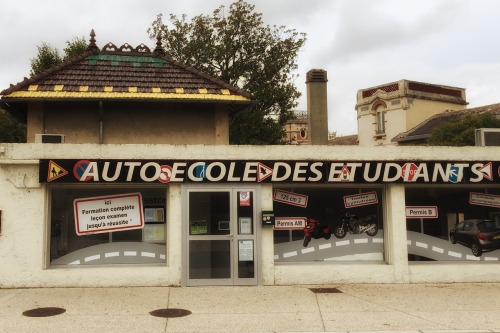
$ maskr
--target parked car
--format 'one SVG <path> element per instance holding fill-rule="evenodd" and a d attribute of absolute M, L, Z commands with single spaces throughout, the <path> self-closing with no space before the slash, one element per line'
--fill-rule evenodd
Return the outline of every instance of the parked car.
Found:
<path fill-rule="evenodd" d="M 492 251 L 500 248 L 500 228 L 495 221 L 484 219 L 468 219 L 470 220 L 465 220 L 457 224 L 450 232 L 450 241 L 454 244 L 459 243 L 467 247 L 471 248 L 473 255 L 477 257 L 481 256 L 483 252 Z"/>

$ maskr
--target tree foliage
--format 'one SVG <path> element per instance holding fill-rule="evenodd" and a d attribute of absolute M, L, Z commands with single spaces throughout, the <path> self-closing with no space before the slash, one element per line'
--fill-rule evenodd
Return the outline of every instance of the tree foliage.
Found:
<path fill-rule="evenodd" d="M 234 144 L 280 144 L 284 136 L 283 124 L 293 117 L 292 109 L 296 107 L 300 93 L 292 82 L 295 77 L 293 71 L 297 69 L 296 59 L 299 51 L 306 41 L 305 34 L 282 26 L 270 26 L 263 23 L 262 14 L 254 11 L 254 6 L 242 0 L 238 0 L 230 5 L 228 9 L 222 6 L 214 10 L 212 15 L 199 15 L 188 21 L 186 15 L 178 16 L 170 14 L 168 24 L 163 23 L 163 15 L 159 14 L 148 31 L 152 39 L 161 33 L 163 37 L 163 45 L 167 53 L 180 62 L 248 91 L 259 103 L 250 110 L 239 114 L 230 120 L 230 142 Z"/>
<path fill-rule="evenodd" d="M 31 59 L 31 76 L 34 76 L 48 69 L 61 63 L 62 62 L 62 58 L 58 50 L 54 47 L 44 42 L 39 46 L 37 46 L 38 53 L 36 58 Z"/>
<path fill-rule="evenodd" d="M 64 55 L 63 61 L 73 58 L 79 55 L 84 53 L 87 49 L 88 45 L 84 37 L 72 37 L 74 38 L 70 41 L 66 41 L 67 46 L 63 49 Z"/>
<path fill-rule="evenodd" d="M 453 119 L 433 131 L 427 143 L 432 146 L 475 146 L 475 130 L 481 128 L 500 128 L 500 120 L 491 113 L 484 113 L 482 114 L 478 114 L 468 115 L 460 119 Z"/>
<path fill-rule="evenodd" d="M 63 54 L 62 56 L 58 49 L 45 42 L 38 46 L 37 47 L 38 52 L 36 57 L 31 60 L 31 70 L 30 75 L 34 76 L 46 70 L 63 62 L 64 61 L 79 55 L 83 53 L 87 48 L 87 44 L 84 37 L 75 37 L 70 41 L 66 41 L 67 46 L 63 49 Z"/>
<path fill-rule="evenodd" d="M 0 108 L 0 142 L 19 143 L 26 142 L 26 126 L 20 123 L 6 112 Z"/>

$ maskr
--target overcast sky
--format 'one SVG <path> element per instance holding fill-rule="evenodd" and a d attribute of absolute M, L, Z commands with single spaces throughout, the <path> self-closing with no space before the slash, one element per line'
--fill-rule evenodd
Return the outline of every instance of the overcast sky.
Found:
<path fill-rule="evenodd" d="M 264 23 L 271 25 L 282 25 L 307 34 L 307 41 L 298 58 L 299 78 L 294 82 L 303 94 L 298 109 L 306 110 L 305 89 L 305 73 L 314 67 L 328 71 L 329 130 L 341 135 L 356 134 L 357 128 L 355 107 L 357 90 L 405 79 L 465 88 L 470 108 L 500 102 L 500 45 L 498 41 L 500 29 L 500 1 L 494 0 L 279 0 L 246 0 L 255 5 L 255 10 L 263 14 Z M 188 18 L 201 14 L 210 14 L 219 6 L 232 4 L 232 0 L 18 0 L 3 1 L 0 7 L 0 91 L 20 81 L 30 73 L 30 59 L 36 57 L 38 45 L 45 42 L 62 50 L 73 37 L 84 37 L 88 40 L 91 29 L 95 30 L 99 48 L 111 41 L 118 46 L 128 43 L 135 47 L 142 43 L 154 48 L 156 42 L 149 39 L 147 31 L 158 14 L 187 14 Z"/>

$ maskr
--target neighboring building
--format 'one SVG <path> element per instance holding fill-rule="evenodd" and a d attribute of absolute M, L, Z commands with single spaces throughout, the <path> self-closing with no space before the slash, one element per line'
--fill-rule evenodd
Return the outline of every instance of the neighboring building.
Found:
<path fill-rule="evenodd" d="M 308 144 L 308 118 L 307 111 L 295 111 L 295 118 L 287 121 L 284 126 L 285 134 L 285 142 L 288 144 L 298 145 L 303 144 Z"/>
<path fill-rule="evenodd" d="M 34 142 L 43 134 L 50 140 L 59 136 L 67 143 L 124 144 L 128 143 L 153 144 L 229 144 L 229 116 L 246 108 L 254 102 L 248 93 L 173 60 L 163 51 L 160 39 L 152 52 L 143 44 L 135 48 L 127 44 L 117 47 L 110 42 L 99 51 L 93 33 L 87 52 L 34 77 L 23 81 L 1 92 L 4 108 L 27 124 L 27 142 Z"/>
<path fill-rule="evenodd" d="M 495 104 L 461 110 L 452 110 L 437 114 L 434 115 L 407 131 L 399 134 L 391 140 L 399 145 L 426 145 L 428 140 L 432 134 L 432 131 L 450 120 L 459 119 L 468 115 L 490 113 L 500 118 L 500 104 Z"/>
<path fill-rule="evenodd" d="M 358 140 L 360 146 L 374 146 L 396 144 L 391 140 L 399 134 L 409 130 L 435 114 L 442 113 L 448 110 L 461 110 L 466 108 L 466 103 L 465 89 L 461 88 L 430 84 L 406 80 L 401 80 L 396 82 L 359 90 L 357 94 L 357 101 L 356 108 L 358 120 Z"/>

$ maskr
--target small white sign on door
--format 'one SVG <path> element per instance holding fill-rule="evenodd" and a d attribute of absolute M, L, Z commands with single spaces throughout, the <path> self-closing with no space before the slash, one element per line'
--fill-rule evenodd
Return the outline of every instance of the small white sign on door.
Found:
<path fill-rule="evenodd" d="M 239 261 L 253 261 L 254 259 L 253 253 L 254 251 L 253 240 L 239 240 L 238 246 L 239 250 Z"/>

